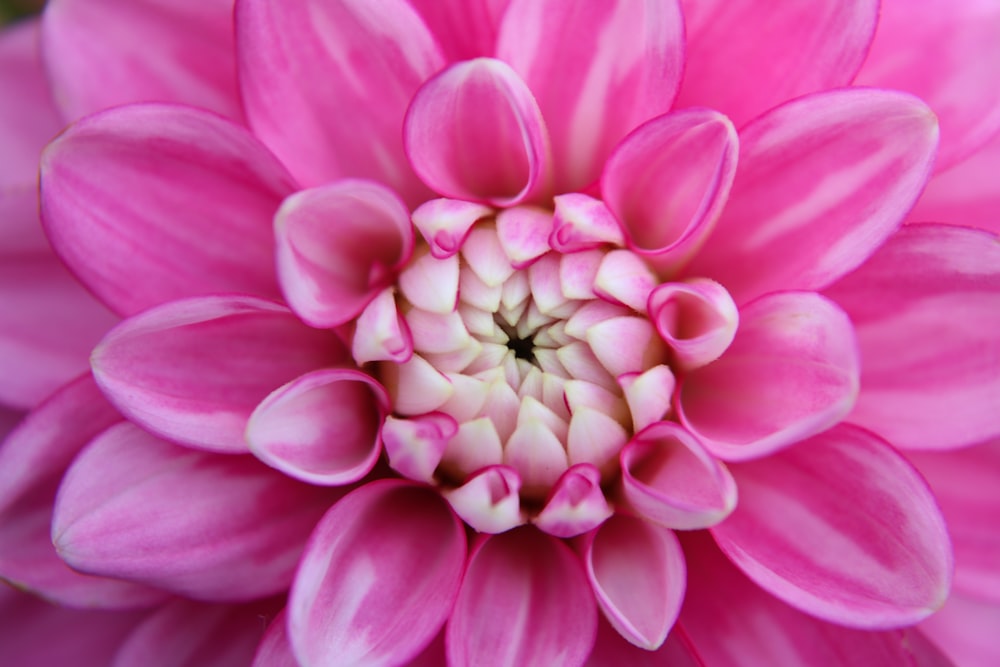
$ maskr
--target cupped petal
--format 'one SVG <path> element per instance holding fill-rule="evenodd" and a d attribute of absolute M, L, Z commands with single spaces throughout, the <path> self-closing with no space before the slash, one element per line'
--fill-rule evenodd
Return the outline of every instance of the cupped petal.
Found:
<path fill-rule="evenodd" d="M 456 254 L 463 245 L 467 236 L 475 223 L 492 212 L 491 208 L 472 202 L 442 198 L 425 202 L 412 213 L 412 222 L 429 246 L 431 254 L 436 258 L 442 259 Z"/>
<path fill-rule="evenodd" d="M 687 530 L 707 527 L 718 523 L 732 512 L 737 503 L 737 488 L 731 475 L 725 466 L 714 459 L 692 435 L 673 422 L 664 421 L 652 425 L 641 432 L 622 449 L 620 456 L 622 472 L 622 488 L 624 499 L 643 517 L 670 528 Z"/>
<path fill-rule="evenodd" d="M 497 45 L 497 57 L 509 63 L 535 95 L 550 132 L 555 176 L 555 190 L 560 193 L 581 190 L 597 179 L 605 160 L 619 140 L 642 123 L 669 110 L 679 85 L 684 63 L 684 21 L 677 1 L 594 0 L 585 4 L 512 0 L 502 20 Z"/>
<path fill-rule="evenodd" d="M 117 322 L 117 318 L 91 296 L 50 252 L 43 255 L 4 257 L 0 260 L 0 368 L 5 369 L 0 376 L 0 403 L 29 409 L 68 381 L 86 369 L 89 352 L 104 333 Z"/>
<path fill-rule="evenodd" d="M 375 379 L 360 370 L 340 368 L 312 371 L 278 388 L 260 403 L 251 415 L 246 427 L 246 440 L 252 452 L 265 463 L 301 481 L 328 486 L 338 486 L 357 481 L 373 468 L 381 451 L 379 431 L 389 407 L 389 398 L 384 389 Z"/>
<path fill-rule="evenodd" d="M 584 463 L 572 466 L 558 479 L 541 510 L 532 521 L 537 527 L 549 534 L 561 538 L 574 537 L 595 529 L 613 514 L 602 489 L 600 471 L 591 464 Z"/>
<path fill-rule="evenodd" d="M 375 4 L 362 0 L 308 1 L 279 6 L 262 0 L 236 0 L 237 53 L 241 89 L 251 127 L 305 186 L 316 186 L 339 178 L 358 177 L 379 181 L 396 190 L 411 207 L 431 197 L 429 191 L 417 180 L 404 155 L 400 132 L 406 108 L 419 85 L 445 64 L 439 47 L 416 11 L 404 0 L 388 0 Z"/>
<path fill-rule="evenodd" d="M 976 150 L 1000 130 L 1000 90 L 993 84 L 1000 76 L 1000 7 L 994 0 L 972 0 L 958 4 L 943 0 L 882 0 L 878 27 L 867 59 L 854 83 L 909 91 L 925 100 L 941 121 L 941 150 L 935 168 L 941 171 L 959 162 Z"/>
<path fill-rule="evenodd" d="M 159 105 L 134 105 L 106 111 L 78 122 L 48 146 L 42 158 L 42 219 L 54 249 L 83 283 L 114 310 L 125 316 L 172 299 L 203 294 L 234 291 L 269 297 L 279 296 L 274 272 L 272 218 L 282 199 L 296 187 L 279 162 L 246 130 L 212 114 L 187 107 Z"/>
<path fill-rule="evenodd" d="M 916 470 L 887 443 L 868 431 L 843 423 L 795 446 L 758 461 L 736 464 L 730 468 L 740 490 L 740 503 L 728 519 L 710 530 L 721 548 L 738 567 L 759 585 L 787 603 L 819 618 L 860 629 L 883 629 L 912 624 L 930 615 L 947 600 L 952 576 L 952 550 L 944 520 L 929 487 Z"/>
<path fill-rule="evenodd" d="M 690 109 L 664 115 L 649 121 L 627 136 L 611 155 L 601 176 L 601 189 L 608 206 L 627 232 L 629 247 L 644 256 L 662 270 L 669 271 L 686 258 L 709 233 L 727 200 L 737 169 L 739 138 L 730 120 L 718 112 L 707 109 Z"/>
<path fill-rule="evenodd" d="M 252 667 L 300 667 L 298 662 L 292 650 L 287 627 L 287 611 L 283 609 L 273 619 L 268 626 L 255 652 Z"/>
<path fill-rule="evenodd" d="M 277 248 L 277 271 L 282 290 L 290 306 L 305 321 L 315 327 L 331 328 L 355 318 L 380 291 L 391 284 L 395 274 L 412 254 L 414 239 L 409 213 L 405 205 L 391 190 L 374 182 L 354 180 L 346 180 L 296 193 L 284 201 L 274 220 Z"/>
<path fill-rule="evenodd" d="M 344 362 L 347 353 L 333 333 L 307 328 L 287 308 L 268 301 L 244 296 L 200 297 L 169 303 L 128 319 L 109 332 L 93 352 L 91 360 L 95 378 L 110 401 L 128 417 L 155 434 L 195 448 L 239 453 L 248 451 L 244 436 L 247 420 L 257 405 L 275 389 L 306 372 Z"/>
<path fill-rule="evenodd" d="M 441 412 L 435 412 L 407 419 L 387 416 L 383 422 L 380 435 L 391 467 L 401 474 L 416 481 L 432 482 L 435 470 L 440 462 L 449 442 L 457 434 L 458 424 L 451 415 Z"/>
<path fill-rule="evenodd" d="M 687 375 L 680 384 L 676 406 L 682 423 L 715 455 L 727 460 L 740 460 L 762 456 L 822 431 L 840 421 L 852 409 L 859 390 L 859 356 L 852 324 L 845 313 L 832 302 L 818 294 L 806 292 L 778 292 L 759 298 L 742 309 L 740 327 L 732 344 L 720 359 Z"/>
<path fill-rule="evenodd" d="M 743 667 L 747 665 L 780 665 L 784 667 L 855 667 L 859 665 L 905 665 L 909 667 L 953 667 L 951 662 L 915 628 L 881 631 L 859 630 L 829 623 L 790 607 L 757 586 L 728 561 L 705 533 L 683 533 L 681 538 L 688 567 L 688 589 L 680 618 L 671 636 L 680 634 L 691 651 L 700 658 L 699 665 L 715 667 Z"/>
<path fill-rule="evenodd" d="M 351 355 L 358 365 L 373 361 L 391 361 L 395 363 L 406 363 L 413 355 L 413 342 L 411 333 L 405 319 L 400 315 L 395 298 L 395 288 L 388 287 L 374 297 L 368 304 L 357 319 L 351 346 Z"/>
<path fill-rule="evenodd" d="M 458 667 L 489 667 L 514 664 L 529 667 L 543 667 L 556 664 L 568 667 L 583 665 L 594 644 L 597 622 L 596 605 L 579 559 L 564 543 L 533 528 L 523 528 L 489 537 L 471 557 L 460 592 L 446 630 L 446 645 L 449 664 Z"/>
<path fill-rule="evenodd" d="M 974 444 L 1000 436 L 1000 337 L 1000 242 L 994 234 L 964 228 L 923 224 L 905 226 L 859 269 L 833 285 L 825 293 L 843 307 L 855 324 L 862 359 L 861 390 L 850 421 L 875 431 L 898 447 L 910 449 L 942 449 Z"/>
<path fill-rule="evenodd" d="M 121 608 L 148 606 L 164 600 L 167 593 L 134 583 L 86 575 L 72 570 L 57 555 L 51 540 L 51 520 L 57 490 L 66 468 L 85 445 L 108 427 L 122 420 L 121 416 L 104 398 L 88 374 L 68 384 L 33 410 L 0 446 L 0 578 L 57 604 L 74 607 Z"/>
<path fill-rule="evenodd" d="M 698 278 L 678 283 L 664 283 L 655 288 L 649 297 L 648 312 L 660 336 L 669 346 L 675 363 L 681 370 L 692 370 L 712 362 L 722 355 L 732 342 L 738 329 L 739 313 L 729 293 L 716 281 Z"/>
<path fill-rule="evenodd" d="M 1000 623 L 1000 606 L 995 601 L 989 602 L 970 596 L 952 593 L 944 608 L 920 624 L 919 629 L 923 633 L 960 667 L 991 667 L 1000 661 L 1000 645 L 995 640 L 995 629 Z"/>
<path fill-rule="evenodd" d="M 490 56 L 494 55 L 499 27 L 510 0 L 409 0 L 409 4 L 418 11 L 439 42 L 448 61 L 466 60 L 481 56 Z"/>
<path fill-rule="evenodd" d="M 43 54 L 58 105 L 67 119 L 73 119 L 111 107 L 138 102 L 166 102 L 181 103 L 214 111 L 239 121 L 243 115 L 237 87 L 232 22 L 233 0 L 180 0 L 169 2 L 138 0 L 123 4 L 114 0 L 57 0 L 48 4 L 43 15 Z"/>
<path fill-rule="evenodd" d="M 553 230 L 548 243 L 552 249 L 565 254 L 574 253 L 596 248 L 606 244 L 622 247 L 626 242 L 621 224 L 603 201 L 580 193 L 569 193 L 554 197 Z M 586 292 L 588 280 L 584 279 L 581 283 L 572 286 L 577 290 L 584 289 L 583 299 L 590 295 Z M 567 271 L 566 266 L 574 258 L 563 257 L 562 271 Z M 598 259 L 604 255 L 589 253 Z M 564 272 L 563 278 L 565 284 L 567 276 Z M 589 261 L 583 260 L 585 265 L 590 265 Z M 589 276 L 589 282 L 593 282 L 593 276 Z M 564 291 L 569 287 L 564 284 Z"/>
<path fill-rule="evenodd" d="M 550 190 L 550 160 L 548 134 L 538 105 L 527 86 L 505 62 L 487 58 L 480 58 L 453 65 L 431 79 L 418 91 L 409 108 L 404 125 L 404 139 L 406 150 L 414 169 L 427 185 L 447 197 L 484 202 L 504 207 L 539 199 Z"/>
<path fill-rule="evenodd" d="M 763 7 L 752 0 L 681 0 L 687 31 L 685 78 L 677 99 L 677 107 L 706 106 L 721 110 L 738 125 L 766 110 L 790 99 L 809 93 L 849 84 L 864 61 L 878 21 L 879 0 L 820 0 L 804 3 L 793 0 L 780 0 Z"/>
<path fill-rule="evenodd" d="M 956 563 L 954 589 L 967 595 L 990 600 L 1000 606 L 1000 572 L 996 566 L 1000 561 L 1000 534 L 997 530 L 1000 520 L 1000 496 L 995 492 L 1000 486 L 1000 437 L 992 442 L 949 452 L 907 452 L 906 456 L 927 479 L 944 515 L 952 542 Z"/>
<path fill-rule="evenodd" d="M 461 581 L 466 554 L 466 538 L 460 522 L 437 493 L 428 488 L 395 480 L 384 480 L 368 484 L 345 497 L 324 516 L 310 540 L 291 591 L 288 608 L 290 638 L 297 659 L 305 665 L 335 664 L 342 665 L 401 664 L 416 656 L 437 634 L 453 605 Z"/>
<path fill-rule="evenodd" d="M 61 557 L 75 570 L 150 584 L 191 598 L 214 601 L 242 601 L 274 594 L 287 589 L 310 531 L 337 495 L 328 490 L 301 484 L 265 466 L 252 457 L 200 452 L 162 441 L 126 422 L 107 429 L 84 449 L 67 471 L 56 499 L 51 536 Z"/>
<path fill-rule="evenodd" d="M 139 665 L 146 667 L 245 667 L 251 660 L 263 634 L 264 622 L 274 614 L 276 604 L 272 601 L 241 605 L 213 605 L 184 600 L 175 600 L 148 616 L 125 640 L 110 667 L 131 667 Z"/>
<path fill-rule="evenodd" d="M 445 491 L 443 494 L 457 515 L 473 529 L 482 533 L 501 533 L 524 523 L 526 519 L 520 508 L 521 477 L 514 468 L 504 465 L 487 466 L 472 476 L 460 487 Z"/>
<path fill-rule="evenodd" d="M 655 650 L 662 646 L 680 611 L 685 589 L 686 567 L 680 544 L 671 530 L 631 516 L 617 515 L 604 523 L 586 538 L 583 555 L 589 581 L 606 619 L 629 642 L 648 650 Z"/>
<path fill-rule="evenodd" d="M 739 164 L 729 200 L 712 234 L 684 273 L 709 277 L 723 283 L 739 305 L 763 293 L 779 289 L 821 289 L 863 263 L 895 230 L 918 197 L 929 175 L 938 142 L 937 122 L 932 112 L 918 98 L 894 91 L 867 89 L 841 89 L 798 98 L 759 117 L 741 130 Z"/>

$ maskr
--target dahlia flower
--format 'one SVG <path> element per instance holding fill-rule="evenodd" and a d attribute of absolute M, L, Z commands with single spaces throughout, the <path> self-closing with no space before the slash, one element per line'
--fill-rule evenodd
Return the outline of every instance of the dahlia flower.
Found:
<path fill-rule="evenodd" d="M 989 630 L 1000 620 L 1000 261 L 998 188 L 991 181 L 1000 153 L 1000 6 L 993 0 L 642 1 L 236 0 L 51 0 L 39 20 L 8 28 L 0 40 L 3 158 L 0 400 L 25 416 L 0 447 L 0 576 L 26 593 L 3 590 L 4 651 L 26 665 L 74 661 L 121 665 L 989 665 L 1000 657 Z"/>

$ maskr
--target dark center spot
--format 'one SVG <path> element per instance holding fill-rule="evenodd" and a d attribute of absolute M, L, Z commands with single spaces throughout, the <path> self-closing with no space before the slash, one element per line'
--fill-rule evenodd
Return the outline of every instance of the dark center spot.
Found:
<path fill-rule="evenodd" d="M 501 316 L 495 315 L 494 320 L 507 337 L 506 346 L 515 353 L 516 358 L 525 360 L 531 363 L 535 364 L 534 347 L 534 333 L 525 337 L 520 337 L 516 331 L 515 327 L 506 322 Z"/>

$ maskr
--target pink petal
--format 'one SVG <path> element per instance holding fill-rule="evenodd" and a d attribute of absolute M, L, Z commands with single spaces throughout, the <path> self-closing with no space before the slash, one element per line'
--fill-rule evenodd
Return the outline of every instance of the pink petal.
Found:
<path fill-rule="evenodd" d="M 342 362 L 347 354 L 332 333 L 307 328 L 285 308 L 277 304 L 250 297 L 199 297 L 170 303 L 125 320 L 103 339 L 91 356 L 95 378 L 111 402 L 136 423 L 161 436 L 196 448 L 227 452 L 247 452 L 244 433 L 250 413 L 272 391 L 303 373 Z"/>
<path fill-rule="evenodd" d="M 861 264 L 897 227 L 922 190 L 933 162 L 938 135 L 935 117 L 920 100 L 901 93 L 880 90 L 846 89 L 816 94 L 790 102 L 754 120 L 740 132 L 740 162 L 729 201 L 712 235 L 685 271 L 687 275 L 710 277 L 725 285 L 739 305 L 760 294 L 779 289 L 820 289 Z"/>
<path fill-rule="evenodd" d="M 747 578 L 722 555 L 705 533 L 684 533 L 682 537 L 688 569 L 688 589 L 680 619 L 670 637 L 680 634 L 691 651 L 701 659 L 698 664 L 714 667 L 742 667 L 748 665 L 772 665 L 784 667 L 854 667 L 863 666 L 952 667 L 951 663 L 917 630 L 912 628 L 883 631 L 856 630 L 828 623 L 794 609 L 762 590 Z"/>
<path fill-rule="evenodd" d="M 726 521 L 710 529 L 723 551 L 755 582 L 784 601 L 812 615 L 832 622 L 865 629 L 881 629 L 916 623 L 943 605 L 951 584 L 952 554 L 945 524 L 931 492 L 916 470 L 879 437 L 851 425 L 839 425 L 798 445 L 761 460 L 732 466 L 740 493 L 739 505 Z"/>
<path fill-rule="evenodd" d="M 472 476 L 461 486 L 455 489 L 444 491 L 444 495 L 457 515 L 474 530 L 483 533 L 502 533 L 526 522 L 520 507 L 521 477 L 514 468 L 502 465 L 485 467 Z"/>
<path fill-rule="evenodd" d="M 517 269 L 524 268 L 550 251 L 549 237 L 552 232 L 553 221 L 551 212 L 545 208 L 525 207 L 518 207 L 500 211 L 496 218 L 496 231 L 498 239 L 513 267 Z"/>
<path fill-rule="evenodd" d="M 926 478 L 940 506 L 949 530 L 956 561 L 954 589 L 968 595 L 991 600 L 1000 606 L 1000 573 L 997 566 L 1000 561 L 1000 498 L 996 491 L 1000 486 L 1000 437 L 991 443 L 949 452 L 908 452 L 906 456 Z"/>
<path fill-rule="evenodd" d="M 457 595 L 466 553 L 466 540 L 462 526 L 438 495 L 427 488 L 395 480 L 385 480 L 366 485 L 345 497 L 322 518 L 307 548 L 289 597 L 289 636 L 296 656 L 302 664 L 334 664 L 341 665 L 400 664 L 416 656 L 441 628 Z"/>
<path fill-rule="evenodd" d="M 178 600 L 164 606 L 144 620 L 131 634 L 123 644 L 115 657 L 113 667 L 128 667 L 140 665 L 144 667 L 245 667 L 251 660 L 263 634 L 264 622 L 276 606 L 272 601 L 239 606 L 211 605 L 184 600 Z"/>
<path fill-rule="evenodd" d="M 620 460 L 623 473 L 622 486 L 624 498 L 643 517 L 670 528 L 685 530 L 703 528 L 719 523 L 732 512 L 737 503 L 737 490 L 733 479 L 726 467 L 714 459 L 695 438 L 674 422 L 663 421 L 652 425 L 641 432 L 621 450 Z"/>
<path fill-rule="evenodd" d="M 578 253 L 608 244 L 620 247 L 624 245 L 625 239 L 621 225 L 603 201 L 580 193 L 569 193 L 554 197 L 555 209 L 553 219 L 553 230 L 549 240 L 550 247 L 562 253 Z M 563 265 L 574 260 L 564 257 Z M 597 257 L 604 256 L 600 254 L 587 253 Z M 588 293 L 581 298 L 589 298 Z M 593 276 L 589 278 L 592 283 Z"/>
<path fill-rule="evenodd" d="M 504 207 L 541 198 L 549 189 L 549 149 L 547 132 L 538 105 L 525 84 L 507 64 L 498 60 L 481 58 L 453 65 L 428 81 L 417 93 L 407 113 L 404 126 L 404 138 L 407 154 L 417 174 L 433 189 L 447 197 L 485 202 Z"/>
<path fill-rule="evenodd" d="M 731 121 L 717 112 L 706 109 L 691 109 L 660 116 L 646 123 L 626 137 L 610 156 L 602 174 L 601 187 L 607 205 L 624 227 L 629 237 L 629 246 L 663 268 L 669 268 L 684 260 L 710 232 L 726 201 L 736 173 L 739 140 Z"/>
<path fill-rule="evenodd" d="M 594 599 L 577 556 L 564 544 L 552 537 L 531 528 L 523 528 L 488 538 L 471 557 L 462 586 L 447 628 L 446 640 L 449 665 L 456 667 L 535 664 L 571 667 L 583 664 L 594 644 L 597 617 Z"/>
<path fill-rule="evenodd" d="M 138 612 L 85 611 L 56 606 L 4 585 L 0 584 L 0 626 L 4 627 L 0 635 L 0 654 L 6 664 L 18 667 L 49 667 L 67 665 L 78 667 L 108 667 L 121 643 L 143 617 Z"/>
<path fill-rule="evenodd" d="M 246 429 L 246 440 L 252 452 L 264 462 L 292 477 L 313 484 L 336 486 L 358 481 L 373 468 L 381 451 L 379 430 L 389 407 L 389 398 L 384 389 L 375 379 L 359 370 L 347 369 L 323 369 L 310 372 L 277 389 L 261 402 L 250 417 Z"/>
<path fill-rule="evenodd" d="M 859 362 L 857 345 L 850 320 L 835 304 L 813 292 L 777 292 L 757 299 L 742 309 L 740 327 L 732 344 L 719 360 L 687 375 L 681 383 L 677 403 L 680 420 L 713 454 L 727 460 L 740 460 L 762 456 L 815 434 L 839 422 L 853 407 L 859 389 Z"/>
<path fill-rule="evenodd" d="M 355 318 L 380 290 L 392 284 L 395 274 L 412 254 L 414 239 L 408 210 L 393 192 L 376 183 L 356 180 L 346 180 L 296 193 L 284 201 L 275 218 L 275 230 L 277 242 L 277 269 L 283 291 L 290 306 L 305 321 L 315 327 L 331 328 Z"/>
<path fill-rule="evenodd" d="M 669 411 L 677 380 L 668 365 L 657 365 L 639 374 L 628 374 L 617 377 L 618 382 L 622 388 L 632 418 L 633 432 L 638 432 L 650 425 L 662 420 Z"/>
<path fill-rule="evenodd" d="M 0 365 L 4 370 L 0 377 L 0 402 L 25 408 L 33 406 L 61 385 L 85 370 L 90 351 L 100 338 L 118 319 L 95 300 L 51 253 L 0 258 Z"/>
<path fill-rule="evenodd" d="M 449 61 L 465 60 L 481 56 L 493 56 L 499 24 L 510 0 L 409 0 L 409 4 L 418 11 L 439 42 L 445 55 Z"/>
<path fill-rule="evenodd" d="M 249 119 L 255 133 L 275 152 L 304 185 L 315 186 L 344 177 L 361 177 L 383 182 L 398 192 L 411 207 L 431 197 L 407 165 L 399 132 L 407 106 L 420 84 L 445 64 L 438 45 L 417 14 L 405 0 L 388 0 L 374 5 L 364 0 L 343 0 L 336 2 L 313 0 L 280 6 L 251 0 L 237 0 L 236 23 L 240 81 Z"/>
<path fill-rule="evenodd" d="M 117 312 L 127 315 L 172 299 L 202 294 L 236 291 L 271 297 L 279 295 L 274 277 L 271 220 L 282 198 L 295 188 L 282 166 L 245 130 L 211 114 L 184 107 L 141 105 L 111 110 L 78 122 L 47 147 L 42 162 L 42 216 L 54 248 L 84 283 Z"/>
<path fill-rule="evenodd" d="M 600 486 L 601 480 L 600 471 L 592 465 L 585 463 L 571 466 L 559 479 L 554 486 L 542 509 L 532 521 L 536 526 L 547 533 L 556 537 L 565 538 L 574 537 L 595 529 L 614 514 Z"/>
<path fill-rule="evenodd" d="M 944 0 L 883 0 L 878 27 L 866 62 L 855 83 L 905 90 L 925 100 L 940 119 L 942 135 L 941 152 L 935 168 L 940 171 L 960 161 L 984 144 L 1000 129 L 1000 90 L 994 85 L 1000 73 L 1000 6 L 990 0 L 973 0 L 958 4 Z"/>
<path fill-rule="evenodd" d="M 671 530 L 634 517 L 617 515 L 600 526 L 585 542 L 584 557 L 589 580 L 606 619 L 628 641 L 646 650 L 655 650 L 663 644 L 680 611 L 685 589 L 686 568 L 680 544 Z"/>
<path fill-rule="evenodd" d="M 252 667 L 300 667 L 293 653 L 287 629 L 287 611 L 283 609 L 271 622 L 266 629 L 254 656 Z"/>
<path fill-rule="evenodd" d="M 602 165 L 617 142 L 641 123 L 669 110 L 681 78 L 684 56 L 683 23 L 678 2 L 637 2 L 630 0 L 596 0 L 582 5 L 563 2 L 540 3 L 533 0 L 512 0 L 501 25 L 496 55 L 510 64 L 531 89 L 547 122 L 551 136 L 557 193 L 580 190 L 598 178 Z"/>
<path fill-rule="evenodd" d="M 866 264 L 831 287 L 826 294 L 842 305 L 855 324 L 862 358 L 861 392 L 850 420 L 882 435 L 896 446 L 915 449 L 942 449 L 972 444 L 1000 436 L 1000 341 L 996 334 L 1000 326 L 1000 244 L 994 234 L 943 225 L 909 225 L 900 230 Z"/>
<path fill-rule="evenodd" d="M 943 609 L 920 624 L 919 629 L 949 657 L 958 665 L 965 667 L 992 667 L 1000 662 L 1000 645 L 996 640 L 996 629 L 1000 624 L 1000 606 L 995 601 L 989 602 L 969 596 L 952 594 Z"/>
<path fill-rule="evenodd" d="M 706 106 L 721 110 L 738 126 L 767 109 L 804 94 L 849 84 L 864 60 L 878 20 L 879 3 L 875 0 L 819 0 L 807 3 L 785 0 L 771 3 L 765 8 L 750 0 L 682 0 L 687 32 L 687 57 L 684 80 L 677 102 L 677 107 Z"/>
<path fill-rule="evenodd" d="M 739 320 L 739 313 L 730 295 L 719 283 L 706 279 L 693 279 L 679 283 L 664 283 L 655 288 L 649 297 L 648 310 L 660 336 L 670 347 L 676 365 L 683 370 L 692 370 L 715 361 L 731 344 L 736 334 Z"/>
<path fill-rule="evenodd" d="M 71 465 L 61 485 L 52 522 L 52 538 L 61 557 L 73 568 L 93 574 L 118 577 L 152 585 L 197 599 L 227 601 L 246 600 L 282 592 L 289 584 L 309 532 L 337 495 L 299 483 L 271 470 L 250 456 L 227 456 L 191 450 L 155 438 L 131 424 L 123 423 L 109 429 L 90 443 Z"/>
<path fill-rule="evenodd" d="M 124 608 L 147 606 L 162 601 L 167 594 L 138 584 L 84 575 L 70 569 L 57 555 L 50 536 L 52 512 L 58 486 L 67 467 L 80 450 L 94 437 L 123 418 L 105 400 L 88 374 L 69 384 L 33 410 L 0 446 L 0 578 L 59 604 L 77 607 Z"/>
<path fill-rule="evenodd" d="M 442 259 L 456 254 L 463 245 L 470 230 L 479 219 L 487 216 L 492 212 L 491 208 L 476 203 L 442 198 L 425 202 L 412 213 L 412 222 L 429 246 L 431 254 L 436 258 Z"/>
<path fill-rule="evenodd" d="M 67 118 L 73 119 L 108 108 L 134 102 L 174 102 L 204 108 L 241 121 L 243 115 L 236 84 L 232 14 L 233 0 L 179 0 L 165 3 L 154 0 L 137 0 L 124 5 L 114 0 L 61 0 L 45 10 L 42 23 L 45 61 L 59 105 Z"/>
<path fill-rule="evenodd" d="M 437 412 L 406 419 L 398 418 L 391 415 L 386 417 L 380 433 L 390 465 L 394 470 L 415 481 L 433 482 L 433 476 L 449 442 L 457 434 L 458 424 L 452 416 L 445 413 Z"/>
<path fill-rule="evenodd" d="M 688 644 L 682 630 L 676 626 L 670 633 L 662 647 L 655 651 L 642 649 L 628 642 L 611 626 L 602 618 L 598 625 L 597 642 L 586 664 L 587 667 L 621 667 L 625 664 L 629 667 L 707 667 Z"/>
<path fill-rule="evenodd" d="M 395 289 L 389 286 L 373 298 L 359 316 L 356 322 L 351 351 L 353 358 L 358 365 L 373 361 L 391 361 L 397 363 L 405 363 L 413 356 L 413 345 L 412 336 L 405 320 L 399 313 L 395 299 Z"/>

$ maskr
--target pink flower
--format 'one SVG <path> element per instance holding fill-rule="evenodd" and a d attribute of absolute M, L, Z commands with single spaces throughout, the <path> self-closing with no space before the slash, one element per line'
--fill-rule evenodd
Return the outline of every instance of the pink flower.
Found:
<path fill-rule="evenodd" d="M 196 664 L 244 663 L 262 631 L 246 619 L 273 618 L 256 651 L 256 665 L 447 664 L 451 665 L 784 664 L 988 664 L 996 655 L 985 628 L 1000 612 L 996 483 L 1000 475 L 1000 266 L 996 188 L 979 174 L 999 157 L 1000 8 L 993 3 L 839 1 L 799 3 L 592 2 L 256 1 L 219 2 L 142 3 L 66 0 L 51 3 L 41 21 L 41 50 L 59 112 L 72 123 L 41 154 L 41 220 L 59 259 L 114 315 L 89 299 L 44 248 L 33 212 L 36 153 L 60 124 L 42 82 L 32 25 L 12 30 L 1 44 L 29 65 L 0 79 L 26 99 L 1 120 L 21 141 L 5 172 L 4 302 L 22 304 L 0 329 L 14 377 L 0 382 L 0 398 L 29 414 L 0 448 L 0 576 L 64 606 L 151 611 L 104 613 L 100 632 L 123 633 L 115 664 L 146 664 L 181 642 Z M 61 619 L 43 613 L 23 622 L 42 633 L 80 611 Z"/>

